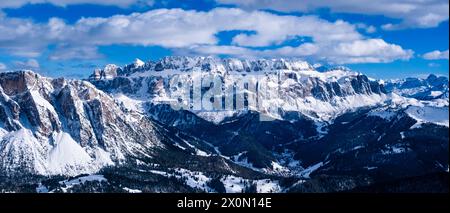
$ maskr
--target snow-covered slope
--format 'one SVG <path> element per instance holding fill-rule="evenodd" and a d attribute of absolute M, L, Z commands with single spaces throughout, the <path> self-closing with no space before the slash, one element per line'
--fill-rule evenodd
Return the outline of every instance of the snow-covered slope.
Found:
<path fill-rule="evenodd" d="M 128 155 L 138 155 L 149 156 L 151 147 L 160 146 L 159 139 L 155 136 L 152 123 L 141 115 L 125 113 L 115 100 L 89 83 L 84 81 L 45 78 L 30 71 L 0 73 L 0 166 L 3 171 L 8 173 L 21 172 L 28 172 L 45 175 L 54 175 L 58 174 L 71 175 L 94 172 L 105 166 L 119 164 L 125 160 Z"/>
<path fill-rule="evenodd" d="M 449 82 L 447 77 L 442 76 L 438 77 L 435 75 L 431 74 L 426 78 L 412 78 L 412 77 L 400 80 L 391 80 L 386 82 L 386 90 L 390 92 L 394 92 L 401 95 L 405 97 L 409 97 L 414 98 L 421 100 L 445 99 L 448 100 L 449 96 L 449 90 L 448 86 Z"/>
<path fill-rule="evenodd" d="M 121 101 L 125 100 L 122 95 L 129 97 L 124 103 L 125 107 L 131 103 L 138 103 L 169 104 L 175 102 L 181 96 L 192 93 L 192 84 L 205 84 L 206 79 L 218 79 L 222 86 L 220 94 L 224 99 L 235 101 L 240 97 L 260 91 L 265 85 L 266 93 L 258 95 L 258 107 L 249 109 L 263 113 L 273 119 L 282 119 L 282 112 L 299 112 L 308 117 L 315 120 L 328 122 L 340 114 L 362 107 L 373 106 L 383 103 L 386 99 L 384 87 L 376 81 L 371 81 L 365 76 L 345 68 L 337 68 L 324 72 L 319 72 L 311 65 L 304 61 L 276 59 L 272 60 L 261 59 L 257 60 L 221 59 L 210 57 L 167 57 L 155 62 L 148 62 L 144 65 L 134 63 L 118 69 L 118 75 L 113 79 L 108 80 L 95 73 L 91 76 L 91 82 L 101 89 L 110 93 L 120 93 Z M 191 100 L 184 99 L 182 103 L 185 107 L 204 119 L 214 122 L 219 123 L 234 113 L 227 112 L 229 108 L 224 107 L 219 110 L 211 110 L 216 113 L 208 113 L 208 103 Z M 213 88 L 203 85 L 202 95 Z M 247 83 L 247 88 L 236 86 L 242 82 Z M 236 106 L 231 110 L 235 112 L 241 110 Z M 182 82 L 174 85 L 173 81 Z M 106 72 L 110 66 L 100 73 Z"/>
<path fill-rule="evenodd" d="M 448 127 L 449 125 L 449 115 L 448 106 L 446 107 L 439 107 L 423 106 L 425 107 L 410 106 L 406 111 L 410 117 L 414 118 L 417 122 L 413 127 L 413 128 L 419 126 L 424 123 L 432 123 Z"/>
<path fill-rule="evenodd" d="M 112 161 L 107 153 L 98 148 L 99 152 L 105 152 L 105 158 L 102 158 L 101 154 L 93 154 L 98 159 L 92 159 L 90 155 L 75 141 L 72 138 L 68 133 L 62 132 L 54 133 L 51 138 L 53 141 L 54 147 L 49 151 L 48 165 L 46 166 L 48 169 L 48 173 L 53 174 L 58 174 L 77 175 L 80 171 L 80 170 L 86 173 L 92 173 L 98 171 L 102 167 L 106 165 L 113 165 Z"/>
<path fill-rule="evenodd" d="M 285 143 L 290 144 L 307 141 L 336 140 L 325 137 L 334 129 L 340 129 L 341 125 L 351 128 L 346 121 L 336 123 L 336 119 L 341 119 L 356 113 L 370 121 L 374 119 L 382 125 L 394 125 L 403 118 L 408 129 L 414 125 L 413 121 L 419 124 L 428 123 L 448 128 L 448 119 L 443 118 L 442 114 L 448 111 L 448 100 L 445 96 L 448 91 L 448 79 L 432 76 L 412 84 L 410 79 L 399 81 L 385 81 L 373 79 L 344 67 L 325 68 L 311 65 L 304 61 L 276 59 L 271 60 L 263 59 L 248 60 L 240 59 L 221 59 L 210 57 L 167 57 L 157 61 L 151 61 L 138 65 L 134 63 L 118 69 L 117 76 L 112 79 L 104 79 L 91 76 L 90 81 L 100 89 L 114 96 L 120 104 L 129 110 L 141 113 L 151 117 L 166 125 L 171 126 L 213 144 L 220 154 L 224 149 L 227 154 L 222 154 L 240 165 L 254 165 L 249 168 L 268 173 L 278 173 L 270 164 L 283 162 L 282 153 L 273 154 L 273 149 L 280 149 Z M 220 85 L 219 102 L 219 110 L 205 107 L 204 103 L 193 97 L 196 87 L 200 83 L 202 96 L 215 89 L 207 79 L 220 79 L 213 84 Z M 238 95 L 248 96 L 261 91 L 248 87 L 265 85 L 267 93 L 258 94 L 256 107 L 249 104 L 245 109 L 238 109 L 236 104 Z M 430 91 L 434 99 L 418 98 L 407 94 L 405 89 Z M 285 173 L 301 173 L 302 169 L 311 166 L 300 162 L 296 168 L 290 168 L 287 164 Z M 392 131 L 388 128 L 381 130 L 375 128 L 381 128 L 375 124 L 367 133 L 354 130 L 354 134 L 370 134 L 377 131 Z M 185 110 L 171 109 L 167 106 L 175 102 L 181 102 Z M 266 120 L 253 120 L 253 112 L 264 115 Z M 226 108 L 227 100 L 232 100 L 234 105 L 232 109 Z M 382 133 L 374 139 L 382 141 L 387 133 Z M 410 111 L 414 108 L 425 110 L 418 114 Z M 237 88 L 240 82 L 247 82 L 247 86 Z M 238 159 L 234 158 L 242 153 L 247 153 Z M 365 146 L 350 147 L 357 150 Z M 202 83 L 206 78 L 207 84 Z M 274 121 L 264 123 L 260 121 Z"/>
<path fill-rule="evenodd" d="M 167 57 L 157 61 L 144 62 L 138 59 L 126 66 L 107 65 L 104 69 L 95 70 L 89 81 L 46 78 L 30 71 L 0 73 L 0 178 L 14 173 L 27 174 L 76 176 L 83 173 L 102 175 L 108 179 L 86 185 L 108 184 L 130 192 L 147 191 L 175 191 L 189 188 L 195 191 L 234 191 L 277 192 L 286 190 L 285 177 L 297 179 L 294 188 L 310 184 L 316 189 L 328 188 L 316 185 L 319 174 L 346 179 L 329 185 L 336 186 L 355 187 L 356 182 L 344 182 L 350 178 L 361 178 L 368 181 L 419 175 L 448 170 L 448 80 L 431 76 L 425 80 L 383 81 L 373 79 L 344 67 L 325 68 L 299 60 L 267 59 L 244 60 L 240 59 L 221 59 L 209 57 Z M 83 178 L 79 177 L 80 183 L 69 190 L 76 190 L 83 185 Z M 184 109 L 177 110 L 172 103 L 181 103 Z M 206 98 L 201 102 L 196 99 L 195 92 Z M 206 96 L 218 88 L 220 92 L 215 96 Z M 417 96 L 415 91 L 425 92 L 428 96 Z M 70 179 L 59 183 L 72 185 Z M 238 100 L 245 102 L 239 109 Z M 217 99 L 220 104 L 211 106 Z M 175 176 L 167 175 L 173 170 Z"/>

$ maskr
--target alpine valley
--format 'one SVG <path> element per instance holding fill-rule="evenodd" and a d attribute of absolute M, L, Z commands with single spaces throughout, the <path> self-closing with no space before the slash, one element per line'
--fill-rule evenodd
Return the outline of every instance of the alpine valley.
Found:
<path fill-rule="evenodd" d="M 448 192 L 449 152 L 449 97 L 448 78 L 430 75 L 426 78 L 408 78 L 401 80 L 387 80 L 373 79 L 344 67 L 326 67 L 297 60 L 269 59 L 224 59 L 212 57 L 180 57 L 170 56 L 157 61 L 144 62 L 138 59 L 131 64 L 122 67 L 111 65 L 95 70 L 87 80 L 75 80 L 60 78 L 47 78 L 29 70 L 0 73 L 0 192 L 225 192 L 229 193 L 306 192 Z M 236 90 L 234 82 L 244 78 L 251 82 L 261 81 L 276 88 L 277 93 L 259 97 L 257 102 L 264 102 L 263 107 L 257 109 L 248 107 L 237 110 L 197 110 L 194 102 L 187 101 L 188 108 L 176 110 L 170 104 L 181 94 L 191 94 L 192 87 L 185 86 L 207 76 L 221 79 L 224 98 L 235 101 L 237 93 L 251 93 L 248 89 Z M 203 95 L 213 88 L 209 85 L 200 87 Z M 186 84 L 170 85 L 175 78 Z M 269 116 L 270 120 L 260 120 L 262 114 Z M 198 77 L 194 71 L 201 71 Z"/>

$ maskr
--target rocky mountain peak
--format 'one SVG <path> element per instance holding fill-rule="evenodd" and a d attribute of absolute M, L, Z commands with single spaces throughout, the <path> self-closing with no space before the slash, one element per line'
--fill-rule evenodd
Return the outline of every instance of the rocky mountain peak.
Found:
<path fill-rule="evenodd" d="M 39 74 L 34 73 L 31 71 L 19 71 L 17 72 L 10 72 L 0 73 L 0 84 L 3 89 L 4 93 L 8 95 L 16 95 L 24 92 L 35 86 L 38 81 L 42 78 Z"/>
<path fill-rule="evenodd" d="M 106 165 L 119 162 L 129 155 L 144 151 L 158 143 L 151 121 L 138 115 L 128 114 L 115 100 L 86 81 L 44 78 L 30 71 L 21 71 L 17 72 L 0 73 L 0 138 L 2 138 L 0 149 L 0 156 L 11 161 L 0 161 L 0 167 L 6 171 L 14 172 L 17 165 L 13 162 L 19 161 L 24 162 L 23 169 L 39 174 L 78 174 L 82 172 L 92 172 Z M 65 158 L 68 153 L 85 156 L 80 162 L 77 157 L 71 158 Z M 117 66 L 107 66 L 106 71 L 114 72 Z M 70 153 L 74 150 L 65 150 L 66 145 L 82 153 Z M 27 140 L 27 142 L 20 142 L 16 140 Z"/>
<path fill-rule="evenodd" d="M 95 69 L 93 73 L 89 78 L 95 80 L 99 80 L 112 79 L 116 77 L 121 69 L 120 67 L 114 64 L 107 64 L 104 69 Z"/>
<path fill-rule="evenodd" d="M 145 64 L 146 63 L 141 60 L 137 58 L 136 58 L 133 63 L 134 67 L 137 68 L 141 67 L 145 65 Z"/>
<path fill-rule="evenodd" d="M 223 59 L 210 56 L 208 57 L 167 56 L 157 61 L 150 61 L 147 63 L 142 62 L 141 60 L 137 59 L 132 63 L 121 68 L 115 67 L 107 67 L 104 69 L 95 70 L 91 78 L 98 80 L 110 78 L 116 73 L 120 76 L 128 76 L 138 72 L 140 73 L 145 72 L 150 72 L 154 71 L 159 72 L 165 70 L 172 70 L 182 72 L 194 71 L 195 69 L 204 71 L 221 73 L 238 72 L 281 71 L 279 70 L 304 71 L 314 70 L 314 67 L 305 61 L 299 60 L 275 59 L 243 59 L 229 58 Z"/>
<path fill-rule="evenodd" d="M 224 184 L 237 185 L 241 182 L 273 184 L 278 191 L 295 189 L 305 184 L 282 186 L 279 181 L 286 177 L 312 182 L 322 174 L 332 177 L 346 171 L 343 178 L 364 176 L 376 179 L 386 173 L 395 178 L 412 175 L 448 170 L 448 94 L 448 79 L 432 76 L 426 79 L 410 79 L 395 82 L 394 92 L 385 90 L 385 86 L 392 88 L 391 82 L 381 83 L 364 75 L 342 68 L 320 72 L 306 62 L 280 59 L 266 60 L 219 59 L 212 57 L 168 57 L 156 62 L 149 62 L 137 67 L 135 63 L 122 67 L 111 65 L 96 71 L 90 81 L 46 78 L 30 71 L 0 73 L 0 175 L 37 175 L 41 188 L 43 175 L 53 179 L 53 175 L 76 176 L 82 174 L 106 174 L 108 187 L 120 187 L 131 186 L 145 190 L 151 185 L 156 190 L 174 190 L 164 183 L 173 183 L 203 191 L 214 191 L 207 182 L 212 178 Z M 189 100 L 194 79 L 191 69 L 203 70 L 201 77 L 216 77 L 222 83 L 216 100 L 232 100 L 234 109 L 210 109 Z M 433 99 L 424 101 L 399 95 L 398 91 L 414 91 L 424 89 Z M 169 103 L 187 98 L 188 109 L 174 109 Z M 200 96 L 216 91 L 213 84 L 201 84 Z M 262 107 L 249 107 L 251 100 L 249 95 L 257 94 L 257 102 Z M 263 84 L 271 88 L 261 94 L 251 89 Z M 247 108 L 237 108 L 238 95 L 242 97 Z M 418 87 L 401 87 L 404 82 L 419 82 Z M 262 177 L 271 178 L 277 176 L 275 180 L 256 180 Z M 238 87 L 240 81 L 246 81 L 247 86 Z M 261 114 L 274 119 L 261 120 Z M 181 84 L 169 84 L 174 78 Z"/>

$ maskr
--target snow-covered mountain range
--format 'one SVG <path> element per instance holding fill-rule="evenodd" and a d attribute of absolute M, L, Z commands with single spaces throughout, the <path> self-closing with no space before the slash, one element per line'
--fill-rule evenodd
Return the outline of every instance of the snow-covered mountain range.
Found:
<path fill-rule="evenodd" d="M 442 76 L 438 77 L 432 74 L 427 77 L 427 78 L 423 79 L 419 78 L 408 78 L 401 80 L 391 80 L 386 83 L 386 88 L 388 91 L 396 93 L 401 95 L 407 97 L 415 98 L 421 100 L 444 99 L 449 99 L 448 93 L 449 95 L 448 88 L 448 78 Z"/>
<path fill-rule="evenodd" d="M 294 191 L 299 192 L 356 190 L 389 181 L 448 172 L 448 78 L 431 75 L 427 79 L 412 78 L 388 81 L 377 80 L 343 67 L 327 69 L 300 60 L 266 59 L 245 60 L 241 59 L 222 59 L 211 57 L 166 57 L 158 61 L 144 62 L 138 59 L 126 66 L 108 65 L 103 69 L 98 69 L 86 80 L 51 79 L 29 71 L 0 73 L 0 176 L 5 184 L 14 176 L 33 175 L 27 186 L 42 192 L 47 191 L 153 191 L 262 192 Z M 93 178 L 82 177 L 82 183 L 68 188 L 64 179 L 83 174 L 98 175 Z M 2 185 L 4 191 L 26 191 L 24 183 L 17 183 L 13 188 Z M 48 183 L 58 177 L 57 185 Z M 174 108 L 174 103 L 181 104 L 181 109 Z"/>
<path fill-rule="evenodd" d="M 128 154 L 149 155 L 143 151 L 159 145 L 159 139 L 154 136 L 151 122 L 139 115 L 122 111 L 112 98 L 89 83 L 85 81 L 46 78 L 30 71 L 0 73 L 1 115 L 2 124 L 1 129 L 1 163 L 2 171 L 7 173 L 20 172 L 29 172 L 42 175 L 55 175 L 59 174 L 74 175 L 97 172 L 101 168 L 124 160 Z"/>

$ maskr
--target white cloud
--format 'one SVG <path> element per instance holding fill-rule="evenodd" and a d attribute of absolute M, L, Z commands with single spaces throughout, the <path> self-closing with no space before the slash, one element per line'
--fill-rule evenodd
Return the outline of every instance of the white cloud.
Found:
<path fill-rule="evenodd" d="M 428 63 L 428 66 L 431 67 L 440 67 L 440 64 L 436 63 Z"/>
<path fill-rule="evenodd" d="M 435 51 L 429 52 L 424 54 L 423 57 L 424 59 L 429 60 L 435 60 L 444 59 L 449 60 L 449 50 L 442 51 L 436 50 Z"/>
<path fill-rule="evenodd" d="M 54 51 L 53 51 L 49 57 L 50 60 L 77 60 L 94 59 L 98 59 L 104 57 L 103 55 L 98 52 L 98 48 L 97 47 L 87 46 L 75 46 L 77 47 L 69 46 L 60 46 Z"/>
<path fill-rule="evenodd" d="M 363 38 L 355 29 L 355 26 L 343 21 L 329 22 L 314 16 L 304 16 L 300 17 L 290 16 L 277 16 L 269 13 L 257 12 L 246 13 L 241 11 L 245 15 L 241 15 L 235 22 L 239 22 L 238 19 L 243 18 L 248 26 L 247 30 L 253 30 L 257 32 L 256 34 L 240 34 L 233 38 L 233 43 L 242 46 L 258 47 L 265 46 L 269 46 L 273 44 L 278 44 L 296 36 L 311 37 L 316 42 L 325 42 L 348 41 Z"/>
<path fill-rule="evenodd" d="M 414 52 L 411 50 L 405 50 L 399 46 L 394 44 L 389 44 L 380 39 L 369 39 L 365 40 L 358 40 L 336 44 L 332 43 L 321 43 L 317 44 L 307 43 L 301 45 L 297 47 L 283 47 L 271 50 L 257 50 L 240 47 L 228 46 L 198 46 L 190 48 L 188 52 L 190 54 L 213 55 L 230 55 L 236 57 L 254 58 L 259 57 L 274 58 L 278 57 L 295 58 L 302 58 L 311 59 L 317 61 L 324 61 L 333 64 L 345 64 L 368 63 L 386 63 L 398 60 L 407 60 L 413 57 Z M 185 50 L 181 51 L 178 51 L 179 54 L 186 54 Z"/>
<path fill-rule="evenodd" d="M 29 57 L 35 57 L 40 54 L 41 51 L 46 48 L 47 43 L 46 39 L 45 26 L 35 24 L 28 20 L 15 18 L 8 18 L 4 16 L 0 16 L 0 48 L 7 51 L 10 54 L 18 56 Z"/>
<path fill-rule="evenodd" d="M 24 69 L 39 70 L 40 66 L 39 62 L 35 59 L 29 59 L 26 61 L 14 61 L 14 64 L 17 69 Z"/>
<path fill-rule="evenodd" d="M 244 8 L 253 9 L 271 9 L 286 12 L 298 11 L 303 12 L 310 12 L 320 8 L 330 8 L 332 12 L 354 13 L 358 14 L 379 15 L 402 20 L 401 24 L 390 24 L 385 26 L 384 29 L 399 29 L 407 27 L 416 27 L 421 28 L 434 27 L 444 21 L 448 20 L 449 16 L 448 6 L 449 8 L 449 0 L 379 0 L 375 1 L 371 0 L 307 0 L 303 1 L 295 0 L 215 0 L 220 3 L 236 5 Z"/>
<path fill-rule="evenodd" d="M 330 22 L 315 16 L 299 16 L 277 15 L 268 12 L 256 11 L 246 11 L 239 9 L 219 8 L 206 12 L 190 11 L 179 9 L 165 9 L 151 10 L 145 13 L 135 13 L 128 15 L 118 15 L 106 18 L 83 18 L 71 25 L 66 23 L 60 19 L 54 18 L 45 24 L 36 24 L 29 20 L 22 19 L 0 18 L 0 29 L 6 33 L 0 34 L 0 49 L 4 49 L 11 54 L 33 57 L 46 49 L 48 45 L 57 45 L 56 50 L 50 54 L 49 58 L 54 60 L 77 59 L 86 59 L 102 57 L 97 50 L 98 46 L 119 44 L 124 45 L 138 45 L 149 46 L 154 45 L 174 49 L 179 52 L 195 52 L 202 54 L 250 55 L 257 56 L 310 57 L 316 59 L 328 60 L 335 63 L 387 62 L 400 59 L 409 59 L 412 55 L 412 51 L 403 49 L 397 45 L 387 43 L 380 39 L 371 39 L 359 34 L 357 26 L 341 20 Z M 309 38 L 310 42 L 294 47 L 286 46 L 273 50 L 254 50 L 255 46 L 262 49 L 276 45 L 300 37 Z M 216 46 L 219 42 L 217 34 L 226 31 L 243 31 L 252 33 L 243 33 L 233 36 L 231 46 Z"/>
<path fill-rule="evenodd" d="M 0 2 L 0 8 L 18 8 L 24 5 L 29 4 L 33 4 L 48 3 L 59 6 L 63 6 L 79 4 L 88 4 L 109 5 L 113 5 L 121 7 L 129 7 L 127 6 L 142 4 L 153 5 L 154 1 L 152 0 L 3 0 L 1 1 Z"/>
<path fill-rule="evenodd" d="M 371 33 L 375 33 L 377 31 L 376 27 L 372 25 L 368 25 L 363 23 L 358 23 L 354 25 L 359 29 L 361 29 L 365 31 L 365 32 L 370 34 Z"/>
<path fill-rule="evenodd" d="M 7 67 L 4 63 L 0 63 L 0 71 L 3 71 L 7 69 Z"/>
<path fill-rule="evenodd" d="M 388 30 L 386 31 L 392 30 L 396 30 L 398 27 L 398 25 L 395 25 L 391 23 L 388 23 L 383 25 L 380 27 L 384 30 Z"/>
<path fill-rule="evenodd" d="M 183 48 L 175 49 L 175 53 L 178 55 L 227 55 L 244 58 L 245 57 L 256 57 L 256 54 L 257 55 L 255 51 L 244 47 L 231 46 L 223 45 L 195 45 L 188 48 Z"/>
<path fill-rule="evenodd" d="M 107 18 L 83 18 L 73 25 L 67 25 L 61 19 L 52 18 L 47 25 L 33 24 L 30 20 L 4 18 L 0 23 L 0 27 L 6 31 L 5 35 L 0 35 L 0 48 L 17 48 L 23 41 L 31 43 L 26 48 L 40 49 L 47 42 L 61 42 L 85 46 L 119 44 L 146 45 L 158 45 L 171 48 L 187 47 L 192 45 L 217 44 L 219 39 L 215 36 L 218 32 L 235 30 L 254 31 L 252 35 L 240 34 L 233 38 L 233 44 L 243 46 L 262 47 L 280 43 L 296 36 L 303 36 L 310 37 L 316 42 L 326 42 L 349 41 L 362 38 L 353 25 L 343 21 L 329 22 L 314 16 L 280 16 L 265 12 L 248 12 L 238 9 L 228 9 L 220 8 L 205 12 L 189 11 L 178 9 L 167 10 L 167 9 L 152 10 L 145 13 L 134 13 L 130 15 L 118 15 Z M 18 30 L 16 26 L 22 26 Z"/>
<path fill-rule="evenodd" d="M 380 63 L 391 62 L 398 59 L 403 60 L 408 60 L 413 56 L 414 52 L 411 50 L 405 50 L 398 45 L 386 43 L 383 39 L 368 39 L 366 40 L 359 40 L 347 43 L 342 43 L 338 44 L 335 48 L 331 50 L 332 55 L 331 55 L 329 60 L 337 62 L 343 61 L 343 63 Z"/>

